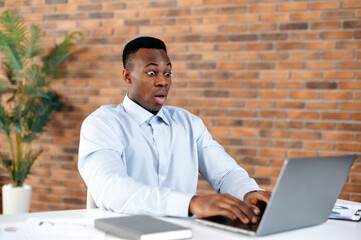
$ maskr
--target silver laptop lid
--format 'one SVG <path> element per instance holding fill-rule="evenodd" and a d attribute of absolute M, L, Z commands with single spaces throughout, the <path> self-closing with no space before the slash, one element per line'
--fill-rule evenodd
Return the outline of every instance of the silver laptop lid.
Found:
<path fill-rule="evenodd" d="M 256 235 L 264 235 L 299 228 L 315 225 L 325 222 L 328 218 L 346 180 L 352 165 L 355 159 L 355 155 L 349 155 L 347 156 L 324 157 L 304 158 L 293 158 L 286 160 L 269 203 L 260 222 Z"/>

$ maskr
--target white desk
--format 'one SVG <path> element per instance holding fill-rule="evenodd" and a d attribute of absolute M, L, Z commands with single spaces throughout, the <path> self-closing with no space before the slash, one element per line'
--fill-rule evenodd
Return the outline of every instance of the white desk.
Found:
<path fill-rule="evenodd" d="M 361 222 L 354 222 L 335 220 L 328 220 L 327 222 L 320 225 L 296 230 L 270 235 L 263 237 L 257 237 L 257 239 L 278 240 L 307 240 L 311 239 L 324 240 L 361 240 Z M 0 215 L 0 223 L 9 222 L 19 222 L 24 221 L 29 217 L 60 218 L 87 218 L 93 219 L 107 217 L 118 216 L 119 214 L 99 209 L 83 209 L 81 210 L 55 211 L 53 212 L 42 212 L 25 214 L 5 215 Z M 161 219 L 179 224 L 192 229 L 193 231 L 193 239 L 197 239 L 211 240 L 209 239 L 226 240 L 255 239 L 254 237 L 250 237 L 242 234 L 234 233 L 206 226 L 196 222 L 194 218 L 167 218 L 169 217 Z M 357 205 L 361 207 L 361 203 L 350 202 L 342 200 L 338 200 L 338 204 L 348 204 Z M 113 237 L 109 236 L 108 239 L 114 239 Z"/>

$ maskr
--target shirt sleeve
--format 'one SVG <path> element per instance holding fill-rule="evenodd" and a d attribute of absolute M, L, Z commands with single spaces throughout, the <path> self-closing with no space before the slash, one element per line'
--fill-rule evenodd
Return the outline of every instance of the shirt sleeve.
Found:
<path fill-rule="evenodd" d="M 253 178 L 249 177 L 248 173 L 236 163 L 234 159 L 229 156 L 221 145 L 216 142 L 206 128 L 202 122 L 201 124 L 203 130 L 197 142 L 199 159 L 199 171 L 208 183 L 219 193 L 227 193 L 240 199 L 243 200 L 245 194 L 251 191 L 256 191 L 261 190 Z"/>
<path fill-rule="evenodd" d="M 117 212 L 131 214 L 149 214 L 163 216 L 177 216 L 184 217 L 188 216 L 189 203 L 193 195 L 184 193 L 175 192 L 168 188 L 163 188 L 156 186 L 149 186 L 132 178 L 127 175 L 126 164 L 124 160 L 123 147 L 119 145 L 120 141 L 116 141 L 117 137 L 111 125 L 108 124 L 102 119 L 93 118 L 85 120 L 82 126 L 79 147 L 79 158 L 78 165 L 79 171 L 98 207 Z"/>

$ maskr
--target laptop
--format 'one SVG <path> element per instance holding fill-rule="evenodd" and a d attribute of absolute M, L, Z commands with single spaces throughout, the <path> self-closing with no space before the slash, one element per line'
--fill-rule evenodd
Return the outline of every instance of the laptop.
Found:
<path fill-rule="evenodd" d="M 243 224 L 239 219 L 234 220 L 221 216 L 207 218 L 197 219 L 198 222 L 223 229 L 241 233 L 260 236 L 321 224 L 327 220 L 348 176 L 351 167 L 356 157 L 355 155 L 349 155 L 345 156 L 320 157 L 302 158 L 291 158 L 285 161 L 283 167 L 268 205 L 264 210 L 263 215 L 259 224 Z"/>

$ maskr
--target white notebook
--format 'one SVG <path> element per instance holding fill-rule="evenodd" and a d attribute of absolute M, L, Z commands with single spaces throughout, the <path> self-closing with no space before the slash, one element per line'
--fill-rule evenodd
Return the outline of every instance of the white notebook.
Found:
<path fill-rule="evenodd" d="M 96 219 L 95 222 L 95 227 L 106 232 L 110 233 L 122 238 L 133 239 L 150 240 L 181 239 L 190 238 L 192 237 L 192 233 L 191 229 L 182 226 L 158 219 L 148 215 L 132 215 L 134 216 L 119 217 Z"/>

